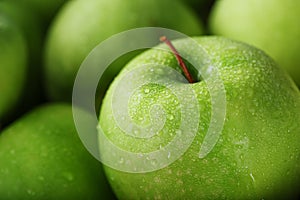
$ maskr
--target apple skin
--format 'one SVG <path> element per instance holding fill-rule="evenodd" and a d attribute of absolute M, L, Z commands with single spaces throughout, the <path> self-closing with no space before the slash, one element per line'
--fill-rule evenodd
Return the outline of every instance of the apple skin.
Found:
<path fill-rule="evenodd" d="M 26 74 L 26 82 L 24 83 L 26 92 L 23 92 L 22 96 L 22 100 L 23 104 L 14 109 L 18 112 L 15 114 L 18 116 L 31 108 L 41 102 L 44 96 L 42 82 L 43 84 L 42 69 L 41 65 L 43 60 L 41 59 L 43 42 L 42 40 L 43 36 L 43 28 L 40 19 L 36 13 L 31 11 L 27 5 L 13 1 L 0 1 L 0 13 L 5 15 L 15 24 L 19 27 L 23 34 L 25 38 L 28 49 L 28 58 Z M 11 117 L 15 119 L 16 115 Z"/>
<path fill-rule="evenodd" d="M 116 170 L 106 166 L 104 168 L 109 181 L 118 199 L 279 199 L 294 198 L 300 185 L 300 151 L 299 147 L 300 139 L 300 94 L 297 87 L 288 75 L 276 65 L 274 61 L 262 51 L 246 44 L 221 37 L 208 36 L 194 38 L 207 52 L 212 62 L 218 69 L 226 91 L 226 118 L 222 133 L 215 147 L 207 156 L 201 159 L 197 156 L 210 122 L 211 110 L 210 94 L 205 81 L 201 81 L 191 85 L 195 92 L 199 103 L 200 113 L 199 129 L 193 142 L 184 155 L 167 167 L 153 172 L 145 173 L 129 173 Z M 150 140 L 136 139 L 128 136 L 120 129 L 116 122 L 111 109 L 113 92 L 124 75 L 129 71 L 144 64 L 162 64 L 167 65 L 175 69 L 180 70 L 174 55 L 170 52 L 152 49 L 143 53 L 127 64 L 112 83 L 103 101 L 100 116 L 100 124 L 105 135 L 119 148 L 136 153 L 158 150 L 161 144 L 165 145 L 172 140 L 173 131 L 180 126 L 180 114 L 177 109 L 179 105 L 174 104 L 175 97 L 164 87 L 153 84 L 146 84 L 137 89 L 128 103 L 129 115 L 136 124 L 145 125 L 138 119 L 143 118 L 149 119 L 150 102 L 163 106 L 166 113 L 167 119 L 163 129 L 159 132 L 159 138 L 154 137 Z M 194 51 L 184 39 L 172 42 L 178 51 L 185 59 L 196 56 Z M 147 79 L 156 76 L 150 73 L 143 76 Z M 173 116 L 172 120 L 168 118 L 169 114 Z M 152 92 L 144 93 L 145 89 Z M 168 48 L 164 44 L 160 47 Z"/>
<path fill-rule="evenodd" d="M 101 163 L 92 157 L 84 147 L 81 142 L 77 134 L 72 117 L 72 107 L 67 104 L 48 104 L 40 107 L 32 111 L 6 128 L 0 136 L 0 158 L 1 162 L 0 169 L 0 193 L 1 199 L 9 200 L 22 199 L 26 200 L 29 199 L 88 199 L 92 200 L 97 199 L 113 199 L 114 197 L 108 185 L 103 172 Z"/>
<path fill-rule="evenodd" d="M 37 16 L 36 13 L 30 11 L 30 9 L 25 3 L 25 5 L 16 3 L 13 1 L 1 1 L 0 4 L 0 11 L 3 15 L 4 14 L 10 18 L 13 22 L 19 26 L 25 37 L 26 41 L 28 44 L 28 50 L 30 54 L 30 60 L 29 62 L 33 65 L 40 65 L 40 61 L 37 61 L 40 59 L 41 55 L 40 56 L 42 49 L 42 28 L 41 22 Z"/>
<path fill-rule="evenodd" d="M 3 122 L 7 120 L 7 117 L 13 109 L 19 100 L 22 92 L 24 81 L 25 83 L 25 76 L 27 67 L 27 47 L 25 39 L 17 25 L 12 22 L 4 14 L 0 14 L 0 76 L 0 89 L 1 93 L 0 104 L 0 127 Z"/>
<path fill-rule="evenodd" d="M 156 26 L 174 29 L 189 35 L 198 35 L 202 33 L 202 28 L 201 24 L 194 13 L 186 6 L 180 2 L 169 0 L 149 0 L 145 1 L 137 0 L 80 0 L 67 2 L 54 21 L 50 30 L 47 41 L 45 55 L 45 65 L 46 85 L 47 93 L 50 99 L 71 101 L 73 84 L 76 74 L 83 60 L 93 48 L 101 42 L 114 34 L 130 29 L 139 27 Z M 110 80 L 120 69 L 119 65 L 115 65 L 108 76 Z M 122 66 L 133 57 L 124 59 Z"/>
<path fill-rule="evenodd" d="M 235 0 L 224 0 L 220 1 L 217 1 L 212 10 L 210 18 L 210 27 L 212 34 L 221 35 L 252 44 L 265 51 L 283 68 L 289 73 L 299 87 L 300 85 L 300 56 L 299 58 L 300 44 L 299 40 L 300 34 L 299 18 L 300 16 L 300 1 L 294 0 L 289 0 L 285 1 L 279 0 L 266 0 L 262 1 L 258 0 L 247 0 L 243 1 Z"/>
<path fill-rule="evenodd" d="M 44 22 L 49 22 L 54 16 L 59 9 L 67 0 L 42 0 L 44 1 L 38 0 L 8 0 L 9 1 L 17 4 L 21 4 L 25 5 L 33 12 L 39 15 Z"/>

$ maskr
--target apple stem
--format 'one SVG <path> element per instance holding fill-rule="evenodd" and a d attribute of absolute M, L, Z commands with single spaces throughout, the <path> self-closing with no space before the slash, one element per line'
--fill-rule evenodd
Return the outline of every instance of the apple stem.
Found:
<path fill-rule="evenodd" d="M 169 45 L 169 47 L 174 54 L 178 62 L 178 63 L 183 71 L 185 76 L 189 83 L 194 83 L 194 81 L 189 71 L 188 70 L 188 69 L 183 61 L 182 57 L 181 57 L 176 49 L 173 45 L 170 40 L 168 40 L 166 36 L 162 36 L 161 38 L 160 36 L 160 40 L 161 42 L 165 42 L 168 47 Z"/>

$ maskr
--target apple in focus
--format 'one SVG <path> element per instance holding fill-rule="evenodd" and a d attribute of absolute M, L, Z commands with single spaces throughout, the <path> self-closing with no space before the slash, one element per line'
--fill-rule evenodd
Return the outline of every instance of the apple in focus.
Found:
<path fill-rule="evenodd" d="M 196 95 L 200 116 L 190 116 L 189 121 L 199 117 L 198 128 L 194 139 L 185 153 L 178 159 L 164 168 L 149 172 L 139 173 L 124 171 L 107 166 L 103 167 L 114 191 L 119 199 L 278 199 L 295 198 L 300 184 L 300 126 L 300 93 L 292 79 L 264 52 L 252 46 L 222 37 L 208 36 L 193 38 L 207 53 L 211 62 L 218 70 L 226 92 L 226 116 L 221 134 L 214 148 L 204 157 L 199 157 L 199 150 L 208 131 L 212 114 L 212 108 L 211 95 L 205 80 L 201 79 L 194 83 L 190 84 Z M 163 44 L 158 47 L 166 50 L 152 49 L 145 52 L 136 57 L 127 64 L 112 83 L 104 99 L 100 112 L 99 124 L 108 140 L 122 150 L 138 154 L 159 151 L 172 142 L 177 134 L 185 137 L 180 129 L 181 119 L 181 104 L 174 92 L 165 86 L 154 83 L 157 77 L 167 80 L 172 79 L 166 74 L 152 72 L 159 64 L 182 72 L 173 53 L 169 51 L 167 45 Z M 128 108 L 128 116 L 136 126 L 148 127 L 154 119 L 158 121 L 152 114 L 154 107 L 160 105 L 160 110 L 164 110 L 165 121 L 161 130 L 147 139 L 134 137 L 136 133 L 129 133 L 120 127 L 120 121 L 116 120 L 114 105 L 114 96 L 121 98 L 119 93 L 115 93 L 118 86 L 131 87 L 136 83 L 122 80 L 128 73 L 131 77 L 140 76 L 150 81 L 136 88 L 128 100 L 123 102 Z M 182 39 L 173 41 L 174 46 L 182 57 L 187 60 L 200 57 L 191 46 L 188 40 Z M 143 74 L 135 75 L 134 71 L 145 65 L 153 68 Z M 174 85 L 184 85 L 190 83 L 173 79 Z M 126 164 L 126 157 L 121 157 L 117 162 Z M 149 164 L 160 165 L 162 159 Z M 174 152 L 169 152 L 168 159 L 172 157 Z M 191 72 L 193 66 L 186 65 Z M 103 146 L 102 151 L 109 147 Z M 190 101 L 188 95 L 185 101 Z M 127 124 L 130 129 L 132 124 Z"/>

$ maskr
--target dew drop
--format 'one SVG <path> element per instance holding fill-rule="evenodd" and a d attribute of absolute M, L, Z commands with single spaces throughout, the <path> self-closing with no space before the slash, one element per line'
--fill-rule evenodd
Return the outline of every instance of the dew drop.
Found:
<path fill-rule="evenodd" d="M 155 166 L 157 165 L 157 160 L 156 159 L 152 159 L 151 162 L 152 165 Z"/>
<path fill-rule="evenodd" d="M 139 133 L 139 131 L 138 130 L 134 130 L 134 135 L 138 135 Z"/>
<path fill-rule="evenodd" d="M 63 173 L 63 175 L 68 181 L 72 181 L 74 178 L 72 174 L 68 172 L 64 172 L 66 173 Z"/>
<path fill-rule="evenodd" d="M 249 174 L 253 182 L 255 182 L 255 179 L 252 173 Z"/>
<path fill-rule="evenodd" d="M 33 190 L 28 189 L 27 188 L 27 193 L 32 196 L 36 194 L 32 191 Z"/>
<path fill-rule="evenodd" d="M 244 159 L 244 158 L 243 154 L 242 154 L 238 157 L 242 160 Z"/>
<path fill-rule="evenodd" d="M 180 129 L 178 130 L 176 130 L 176 135 L 181 136 L 182 132 Z"/>
<path fill-rule="evenodd" d="M 151 91 L 147 88 L 147 89 L 144 90 L 144 93 L 147 94 Z"/>
<path fill-rule="evenodd" d="M 174 118 L 175 117 L 171 114 L 170 116 L 169 114 L 169 120 L 173 120 Z"/>
<path fill-rule="evenodd" d="M 170 159 L 171 156 L 171 152 L 168 152 L 168 157 L 167 155 L 168 159 Z"/>
<path fill-rule="evenodd" d="M 120 164 L 123 164 L 124 162 L 124 158 L 122 156 L 119 161 Z"/>

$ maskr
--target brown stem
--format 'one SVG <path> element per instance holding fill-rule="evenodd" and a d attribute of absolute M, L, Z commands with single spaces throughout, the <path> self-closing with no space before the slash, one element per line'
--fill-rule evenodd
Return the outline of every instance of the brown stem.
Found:
<path fill-rule="evenodd" d="M 160 36 L 160 40 L 161 42 L 165 42 L 169 47 L 174 54 L 178 62 L 178 63 L 183 71 L 185 76 L 189 82 L 190 83 L 194 83 L 194 81 L 184 62 L 183 61 L 182 57 L 181 57 L 176 49 L 173 45 L 170 40 L 168 40 L 166 36 L 162 36 L 161 38 Z"/>

